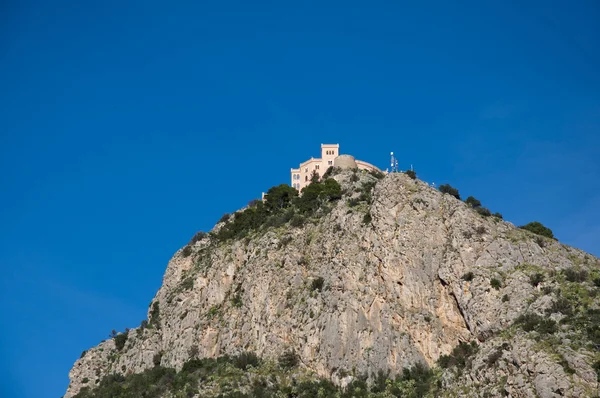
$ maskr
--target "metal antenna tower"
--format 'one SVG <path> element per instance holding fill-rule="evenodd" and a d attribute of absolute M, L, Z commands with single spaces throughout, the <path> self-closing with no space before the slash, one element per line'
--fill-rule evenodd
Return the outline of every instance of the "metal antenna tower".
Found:
<path fill-rule="evenodd" d="M 398 161 L 396 157 L 395 157 L 393 152 L 390 153 L 391 157 L 391 172 L 398 172 Z"/>

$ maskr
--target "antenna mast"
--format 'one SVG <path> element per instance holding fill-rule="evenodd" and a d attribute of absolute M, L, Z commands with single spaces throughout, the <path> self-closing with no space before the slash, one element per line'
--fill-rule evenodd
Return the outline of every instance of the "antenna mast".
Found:
<path fill-rule="evenodd" d="M 391 157 L 391 172 L 398 172 L 398 161 L 396 157 L 394 156 L 394 152 L 392 152 L 390 153 Z"/>

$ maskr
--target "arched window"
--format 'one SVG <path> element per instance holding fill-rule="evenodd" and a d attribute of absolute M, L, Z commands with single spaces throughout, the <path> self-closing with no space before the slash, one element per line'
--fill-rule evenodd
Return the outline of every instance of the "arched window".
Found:
<path fill-rule="evenodd" d="M 308 181 L 308 176 L 305 176 L 305 182 Z"/>

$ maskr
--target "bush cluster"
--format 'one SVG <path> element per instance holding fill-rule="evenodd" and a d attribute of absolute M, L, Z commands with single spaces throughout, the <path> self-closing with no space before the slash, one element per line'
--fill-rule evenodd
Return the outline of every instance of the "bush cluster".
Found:
<path fill-rule="evenodd" d="M 118 351 L 121 351 L 124 347 L 127 341 L 128 337 L 128 330 L 125 331 L 125 332 L 117 334 L 114 338 L 115 346 Z"/>
<path fill-rule="evenodd" d="M 255 353 L 250 351 L 245 351 L 247 352 L 243 352 L 232 358 L 233 365 L 239 369 L 243 370 L 247 370 L 249 366 L 256 367 L 260 366 L 261 360 Z"/>
<path fill-rule="evenodd" d="M 527 230 L 536 234 L 548 237 L 554 239 L 554 236 L 552 230 L 546 227 L 542 224 L 540 222 L 534 221 L 522 226 L 518 227 L 525 230 Z"/>
<path fill-rule="evenodd" d="M 462 279 L 469 282 L 473 280 L 474 276 L 473 272 L 470 271 L 466 273 L 462 276 Z"/>
<path fill-rule="evenodd" d="M 151 310 L 149 318 L 148 325 L 149 327 L 153 327 L 157 329 L 160 329 L 160 308 L 159 303 L 160 302 L 156 301 L 152 303 L 152 305 Z"/>
<path fill-rule="evenodd" d="M 311 216 L 331 202 L 339 200 L 342 194 L 340 185 L 334 179 L 326 179 L 320 182 L 316 176 L 313 182 L 304 188 L 300 197 L 298 191 L 285 183 L 268 189 L 264 202 L 260 201 L 242 211 L 236 212 L 232 218 L 215 233 L 215 238 L 220 241 L 225 241 L 231 239 L 242 238 L 251 232 L 264 228 L 281 226 L 289 222 L 292 226 L 297 227 L 304 225 L 306 218 Z"/>
<path fill-rule="evenodd" d="M 438 364 L 440 367 L 445 369 L 453 367 L 457 369 L 460 375 L 462 370 L 471 366 L 473 356 L 478 352 L 479 348 L 475 341 L 471 341 L 470 343 L 462 342 L 452 350 L 451 354 L 447 355 L 442 355 L 438 360 Z"/>
<path fill-rule="evenodd" d="M 472 196 L 469 196 L 465 201 L 465 203 L 469 205 L 473 208 L 477 208 L 481 207 L 481 202 Z"/>
<path fill-rule="evenodd" d="M 551 319 L 543 317 L 537 314 L 533 313 L 527 313 L 521 315 L 515 320 L 515 324 L 521 327 L 525 332 L 535 331 L 541 334 L 554 334 L 557 330 L 557 326 L 556 322 Z"/>
<path fill-rule="evenodd" d="M 490 284 L 494 289 L 499 290 L 501 287 L 501 281 L 495 278 L 494 278 L 490 280 Z"/>
<path fill-rule="evenodd" d="M 577 269 L 573 267 L 566 269 L 563 272 L 566 280 L 570 282 L 585 282 L 587 279 L 589 274 L 588 273 L 585 269 Z"/>
<path fill-rule="evenodd" d="M 544 281 L 544 275 L 541 273 L 537 272 L 537 273 L 531 275 L 530 278 L 530 284 L 535 287 L 536 287 L 541 283 Z"/>
<path fill-rule="evenodd" d="M 439 191 L 445 194 L 448 194 L 454 197 L 459 200 L 460 200 L 460 195 L 458 189 L 457 189 L 453 187 L 448 184 L 443 184 L 439 186 Z"/>
<path fill-rule="evenodd" d="M 296 353 L 293 349 L 290 349 L 286 351 L 278 358 L 278 363 L 281 368 L 286 369 L 290 369 L 295 367 L 298 365 L 299 361 L 298 355 Z"/>
<path fill-rule="evenodd" d="M 192 237 L 188 244 L 188 245 L 192 245 L 201 240 L 205 238 L 207 235 L 205 232 L 201 231 L 199 231 Z"/>
<path fill-rule="evenodd" d="M 405 174 L 412 179 L 415 180 L 417 176 L 416 172 L 413 170 L 408 170 L 403 173 Z"/>
<path fill-rule="evenodd" d="M 263 367 L 264 362 L 252 352 L 244 352 L 236 356 L 225 356 L 213 359 L 189 359 L 179 372 L 171 368 L 162 367 L 157 355 L 154 368 L 148 369 L 141 373 L 124 376 L 116 373 L 104 377 L 96 388 L 84 387 L 75 398 L 123 398 L 138 397 L 155 398 L 167 396 L 182 397 L 206 396 L 207 389 L 213 391 L 207 396 L 217 396 L 223 398 L 241 398 L 262 397 L 266 398 L 285 397 L 305 398 L 324 397 L 355 398 L 363 397 L 368 398 L 387 396 L 422 398 L 438 392 L 440 387 L 436 385 L 434 372 L 422 364 L 417 364 L 409 369 L 405 369 L 392 380 L 387 373 L 380 371 L 371 375 L 372 383 L 367 383 L 368 375 L 357 375 L 346 388 L 341 389 L 328 380 L 316 378 L 298 378 L 298 359 L 293 351 L 287 351 L 280 359 L 279 371 L 268 364 Z M 252 368 L 259 368 L 258 372 L 250 373 Z M 276 371 L 278 375 L 266 373 Z"/>
<path fill-rule="evenodd" d="M 311 288 L 314 292 L 316 290 L 320 292 L 321 291 L 322 291 L 324 284 L 324 280 L 322 277 L 318 277 L 314 279 L 313 279 L 311 284 Z"/>
<path fill-rule="evenodd" d="M 187 257 L 191 255 L 192 253 L 192 249 L 190 245 L 186 245 L 183 249 L 182 251 L 182 255 L 183 257 Z"/>

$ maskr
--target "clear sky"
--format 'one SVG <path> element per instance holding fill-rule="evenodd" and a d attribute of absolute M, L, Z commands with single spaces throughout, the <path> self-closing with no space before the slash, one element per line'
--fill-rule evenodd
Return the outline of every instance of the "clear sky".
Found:
<path fill-rule="evenodd" d="M 209 230 L 223 213 L 234 211 L 272 186 L 289 181 L 289 169 L 312 156 L 318 157 L 320 143 L 339 143 L 342 151 L 386 169 L 390 151 L 395 151 L 404 170 L 412 164 L 422 180 L 456 186 L 464 198 L 471 194 L 518 226 L 535 219 L 552 228 L 559 240 L 600 256 L 600 3 L 596 1 L 411 2 L 420 5 L 400 6 L 394 1 L 237 2 L 75 1 L 2 0 L 0 6 L 0 309 L 3 318 L 0 333 L 0 397 L 60 397 L 68 385 L 68 371 L 81 352 L 107 337 L 111 330 L 138 326 L 159 286 L 169 257 L 198 230 Z"/>

